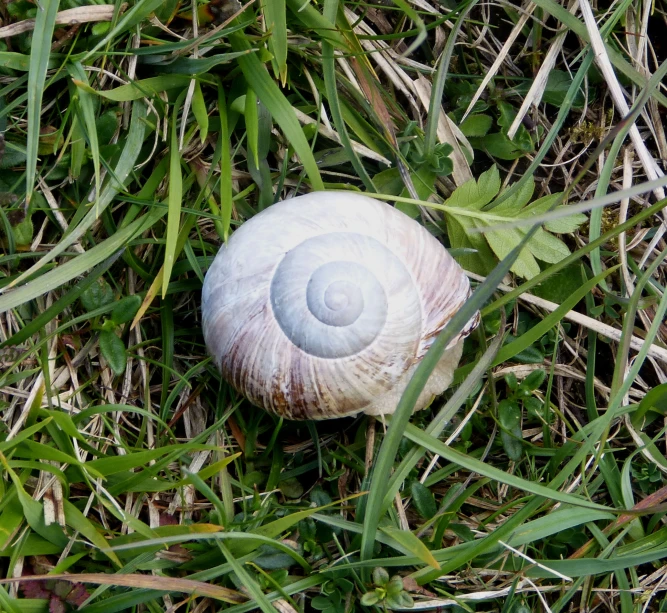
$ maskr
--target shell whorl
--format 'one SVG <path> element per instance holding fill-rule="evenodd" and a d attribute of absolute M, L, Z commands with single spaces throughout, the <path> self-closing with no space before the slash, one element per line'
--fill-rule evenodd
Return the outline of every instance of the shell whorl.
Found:
<path fill-rule="evenodd" d="M 321 191 L 275 204 L 242 225 L 223 247 L 206 275 L 202 296 L 203 326 L 206 343 L 225 379 L 257 405 L 292 419 L 317 419 L 357 413 L 363 410 L 374 414 L 391 412 L 418 362 L 442 328 L 470 294 L 467 278 L 445 249 L 422 226 L 390 206 L 362 195 Z M 421 406 L 450 384 L 451 376 L 436 374 Z M 459 362 L 462 334 L 451 343 L 444 360 Z"/>

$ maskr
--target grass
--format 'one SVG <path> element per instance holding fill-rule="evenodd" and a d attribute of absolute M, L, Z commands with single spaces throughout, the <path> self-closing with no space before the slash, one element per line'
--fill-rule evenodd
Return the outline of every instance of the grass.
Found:
<path fill-rule="evenodd" d="M 221 2 L 180 4 L 174 0 L 91 5 L 73 0 L 14 1 L 0 6 L 0 610 L 12 612 L 84 610 L 88 613 L 175 610 L 283 611 L 448 610 L 523 613 L 530 611 L 667 611 L 666 449 L 667 367 L 665 210 L 666 2 L 580 0 L 581 10 L 555 0 L 520 3 L 445 2 Z M 243 222 L 280 199 L 320 189 L 370 192 L 419 220 L 447 246 L 473 279 L 474 296 L 432 345 L 391 418 L 383 424 L 366 417 L 320 422 L 286 422 L 252 406 L 222 381 L 202 342 L 199 304 L 203 278 L 220 245 Z M 453 387 L 424 411 L 412 415 L 413 404 L 449 341 L 478 309 L 483 323 L 468 339 Z"/>

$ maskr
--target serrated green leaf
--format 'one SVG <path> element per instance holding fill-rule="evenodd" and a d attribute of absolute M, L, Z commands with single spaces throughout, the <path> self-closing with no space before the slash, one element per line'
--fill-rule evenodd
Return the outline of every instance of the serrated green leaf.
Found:
<path fill-rule="evenodd" d="M 446 206 L 466 208 L 480 209 L 487 204 L 498 194 L 501 185 L 500 176 L 497 166 L 493 165 L 489 170 L 481 174 L 478 180 L 471 179 L 456 189 L 452 194 L 445 202 Z"/>
<path fill-rule="evenodd" d="M 491 206 L 494 214 L 513 212 L 519 213 L 529 202 L 534 192 L 534 180 L 530 179 L 521 186 L 518 191 L 496 206 Z"/>
<path fill-rule="evenodd" d="M 570 251 L 566 244 L 556 237 L 550 234 L 541 228 L 538 228 L 530 242 L 528 244 L 528 248 L 535 258 L 548 263 L 556 263 L 570 255 Z"/>
<path fill-rule="evenodd" d="M 588 219 L 586 215 L 582 213 L 578 213 L 568 217 L 565 217 L 546 222 L 544 227 L 551 232 L 560 234 L 571 233 L 578 229 Z M 555 211 L 564 210 L 567 207 L 562 206 L 560 207 L 556 207 Z"/>
<path fill-rule="evenodd" d="M 495 264 L 495 258 L 485 238 L 482 234 L 472 232 L 476 227 L 474 222 L 471 218 L 463 217 L 456 218 L 454 215 L 447 215 L 446 220 L 448 234 L 452 248 L 457 249 L 474 249 L 477 253 L 466 253 L 456 257 L 458 263 L 467 270 L 483 275 L 488 274 Z"/>
<path fill-rule="evenodd" d="M 491 248 L 496 255 L 501 260 L 509 254 L 511 250 L 519 244 L 525 234 L 515 228 L 499 231 L 494 231 L 486 232 L 485 236 Z M 540 269 L 535 259 L 528 248 L 524 247 L 521 251 L 517 259 L 511 268 L 512 272 L 524 278 L 529 279 L 540 273 Z"/>

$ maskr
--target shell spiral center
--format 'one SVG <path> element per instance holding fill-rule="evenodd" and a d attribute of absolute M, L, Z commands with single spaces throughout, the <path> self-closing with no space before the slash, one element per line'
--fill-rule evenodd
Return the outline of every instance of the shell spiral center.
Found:
<path fill-rule="evenodd" d="M 282 330 L 292 343 L 310 355 L 330 359 L 346 357 L 359 353 L 373 342 L 383 329 L 387 320 L 388 306 L 387 292 L 378 262 L 396 259 L 387 248 L 373 238 L 358 234 L 341 232 L 317 236 L 303 242 L 288 252 L 276 268 L 271 284 L 271 303 L 276 319 Z"/>

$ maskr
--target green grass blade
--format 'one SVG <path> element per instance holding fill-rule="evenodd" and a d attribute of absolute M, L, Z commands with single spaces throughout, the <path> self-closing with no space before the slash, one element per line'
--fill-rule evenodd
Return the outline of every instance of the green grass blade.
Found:
<path fill-rule="evenodd" d="M 429 377 L 437 365 L 449 343 L 492 295 L 519 255 L 521 250 L 537 230 L 537 226 L 533 226 L 526 234 L 522 240 L 494 269 L 487 278 L 475 291 L 471 297 L 453 317 L 436 339 L 415 371 L 401 398 L 391 421 L 374 465 L 367 505 L 363 520 L 364 524 L 361 546 L 361 560 L 372 558 L 373 544 L 381 516 L 381 510 L 395 456 L 416 402 Z"/>
<path fill-rule="evenodd" d="M 292 106 L 269 75 L 266 69 L 255 54 L 249 54 L 238 58 L 238 63 L 247 81 L 283 131 L 299 157 L 310 180 L 312 190 L 324 190 L 324 185 L 315 159 L 310 146 L 297 119 Z M 235 33 L 230 35 L 230 40 L 234 49 L 241 51 L 250 49 L 250 43 L 243 35 Z"/>
<path fill-rule="evenodd" d="M 230 150 L 230 139 L 227 106 L 224 88 L 220 80 L 218 83 L 218 109 L 220 120 L 220 144 L 221 148 L 220 157 L 220 214 L 223 234 L 222 238 L 226 241 L 228 237 L 231 220 L 233 205 L 232 176 L 232 162 Z"/>
<path fill-rule="evenodd" d="M 44 266 L 62 253 L 84 235 L 123 187 L 132 170 L 143 145 L 145 130 L 146 105 L 141 101 L 136 101 L 133 107 L 132 117 L 128 137 L 113 174 L 107 182 L 96 204 L 74 228 L 70 225 L 70 230 L 60 242 L 48 252 L 35 264 L 22 274 L 8 287 L 12 287 L 19 284 L 37 272 Z M 101 259 L 89 266 L 95 266 Z"/>
<path fill-rule="evenodd" d="M 368 191 L 373 193 L 377 191 L 371 178 L 352 145 L 343 116 L 338 93 L 338 87 L 335 69 L 334 45 L 323 39 L 322 44 L 322 58 L 326 93 L 333 121 L 340 138 L 341 143 L 349 158 L 358 176 Z M 324 7 L 324 14 L 331 22 L 335 22 L 336 14 L 338 10 L 338 0 L 325 0 Z"/>
<path fill-rule="evenodd" d="M 59 0 L 43 0 L 37 4 L 37 11 L 34 31 L 32 37 L 28 78 L 28 134 L 26 146 L 26 200 L 29 205 L 35 183 L 40 133 L 40 124 L 42 101 L 51 51 L 51 43 L 57 14 L 59 6 Z"/>
<path fill-rule="evenodd" d="M 117 261 L 122 254 L 122 248 L 116 252 L 91 271 L 83 280 L 79 282 L 66 293 L 57 300 L 47 309 L 36 317 L 10 338 L 0 344 L 0 349 L 7 346 L 17 345 L 22 343 L 36 333 L 66 308 L 77 300 L 81 295 L 88 288 Z"/>
<path fill-rule="evenodd" d="M 460 8 L 460 12 L 452 29 L 447 38 L 445 47 L 439 60 L 435 80 L 432 87 L 429 105 L 429 109 L 425 131 L 425 156 L 428 157 L 434 154 L 437 138 L 437 129 L 442 106 L 442 102 L 447 73 L 455 45 L 457 41 L 457 37 L 464 20 L 468 13 L 477 2 L 477 0 L 471 0 L 467 5 L 463 4 Z"/>
<path fill-rule="evenodd" d="M 504 346 L 498 353 L 494 361 L 494 366 L 509 360 L 530 346 L 537 341 L 553 327 L 557 325 L 567 313 L 571 310 L 600 282 L 618 269 L 621 265 L 617 265 L 602 272 L 586 282 L 580 287 L 570 296 L 556 309 L 532 328 L 518 338 Z"/>
<path fill-rule="evenodd" d="M 176 255 L 176 249 L 181 217 L 181 206 L 183 194 L 183 181 L 181 171 L 181 156 L 178 144 L 178 112 L 185 96 L 185 90 L 179 97 L 174 106 L 172 118 L 170 145 L 169 183 L 168 202 L 168 212 L 162 287 L 162 299 L 166 296 L 170 278 Z"/>
<path fill-rule="evenodd" d="M 155 209 L 86 252 L 36 279 L 12 291 L 0 296 L 0 313 L 3 313 L 69 282 L 93 268 L 120 249 L 125 247 L 132 239 L 154 225 L 166 212 L 162 209 Z"/>
<path fill-rule="evenodd" d="M 95 113 L 91 96 L 85 88 L 79 88 L 78 95 L 78 108 L 79 112 L 77 116 L 80 120 L 83 127 L 85 127 L 85 134 L 87 137 L 93 161 L 95 181 L 95 194 L 97 200 L 101 192 L 100 188 L 101 184 L 100 169 L 100 156 L 96 122 Z M 68 71 L 71 77 L 83 83 L 88 84 L 87 76 L 82 66 L 78 61 L 67 65 Z"/>
<path fill-rule="evenodd" d="M 491 365 L 504 339 L 504 333 L 499 333 L 479 360 L 477 360 L 473 369 L 445 405 L 431 421 L 425 431 L 429 435 L 438 438 L 442 432 L 455 414 L 466 400 Z M 386 512 L 393 503 L 395 495 L 413 468 L 418 463 L 425 453 L 423 448 L 415 447 L 407 453 L 391 475 L 383 503 L 382 512 Z"/>
<path fill-rule="evenodd" d="M 456 464 L 466 469 L 510 486 L 545 498 L 580 507 L 602 511 L 611 511 L 608 507 L 590 501 L 574 495 L 563 493 L 543 485 L 529 481 L 503 471 L 460 452 L 446 445 L 441 441 L 425 433 L 409 423 L 405 431 L 405 436 L 414 442 L 439 455 L 448 461 Z"/>
<path fill-rule="evenodd" d="M 287 77 L 287 56 L 288 50 L 287 35 L 286 12 L 286 5 L 285 0 L 264 0 L 262 4 L 265 26 L 269 34 L 269 49 L 273 54 L 277 71 L 276 76 L 280 81 L 283 87 L 286 85 Z"/>

